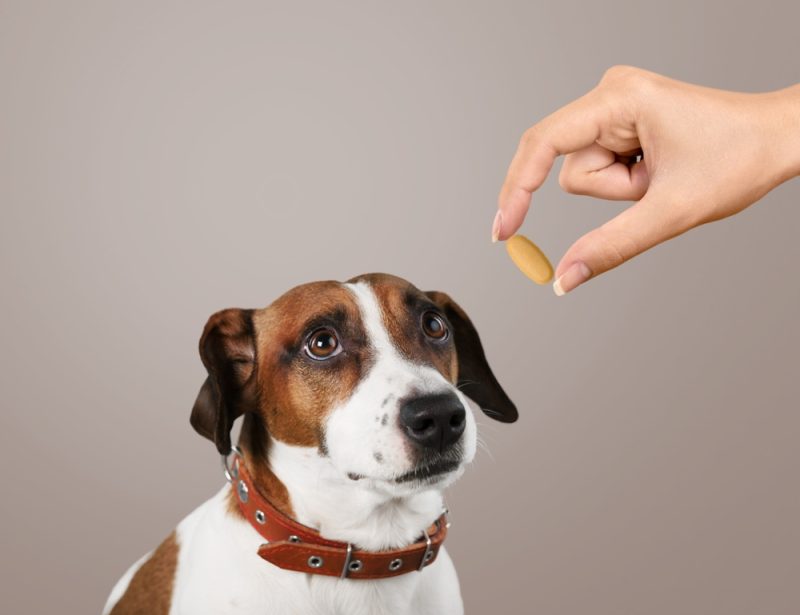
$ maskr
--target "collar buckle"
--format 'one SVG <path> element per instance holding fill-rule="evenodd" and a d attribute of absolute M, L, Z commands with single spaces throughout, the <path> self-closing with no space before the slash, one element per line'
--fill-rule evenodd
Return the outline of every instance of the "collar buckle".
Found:
<path fill-rule="evenodd" d="M 340 576 L 340 579 L 347 579 L 350 569 L 353 548 L 351 543 L 347 543 L 346 554 L 345 559 Z M 354 560 L 359 563 L 358 569 L 360 569 L 360 560 Z"/>
<path fill-rule="evenodd" d="M 432 557 L 433 555 L 432 541 L 427 531 L 424 531 L 423 533 L 426 540 L 426 548 L 424 553 L 421 558 L 419 566 L 417 570 L 421 572 Z"/>

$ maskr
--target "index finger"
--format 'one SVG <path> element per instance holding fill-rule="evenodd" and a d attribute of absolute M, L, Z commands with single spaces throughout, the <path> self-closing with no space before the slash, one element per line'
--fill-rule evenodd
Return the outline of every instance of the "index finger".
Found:
<path fill-rule="evenodd" d="M 599 99 L 590 92 L 548 116 L 527 130 L 523 135 L 509 168 L 498 198 L 498 205 L 501 222 L 493 232 L 496 239 L 504 240 L 513 235 L 520 227 L 527 213 L 532 195 L 544 182 L 558 156 L 577 151 L 594 143 L 600 136 L 602 109 Z"/>

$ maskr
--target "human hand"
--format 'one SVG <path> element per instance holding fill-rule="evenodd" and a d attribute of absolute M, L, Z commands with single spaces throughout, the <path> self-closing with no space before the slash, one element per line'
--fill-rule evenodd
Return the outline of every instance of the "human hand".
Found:
<path fill-rule="evenodd" d="M 506 240 L 521 226 L 533 194 L 544 182 L 557 156 L 565 155 L 559 179 L 564 191 L 611 200 L 638 201 L 608 222 L 584 235 L 567 250 L 556 269 L 554 289 L 559 296 L 658 244 L 699 225 L 738 213 L 781 183 L 800 174 L 800 86 L 764 94 L 737 93 L 691 85 L 638 69 L 624 66 L 611 68 L 593 90 L 529 128 L 523 135 L 498 198 L 499 207 L 492 230 L 492 240 Z"/>

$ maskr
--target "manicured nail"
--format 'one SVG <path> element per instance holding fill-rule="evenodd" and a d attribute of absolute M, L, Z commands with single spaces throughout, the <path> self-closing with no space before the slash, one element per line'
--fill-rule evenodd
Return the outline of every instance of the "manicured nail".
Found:
<path fill-rule="evenodd" d="M 500 233 L 502 229 L 502 211 L 498 209 L 495 217 L 493 222 L 491 239 L 494 244 L 499 240 Z"/>
<path fill-rule="evenodd" d="M 585 263 L 579 261 L 574 263 L 553 283 L 553 290 L 557 296 L 561 296 L 573 290 L 580 285 L 588 280 L 592 276 L 592 272 Z"/>

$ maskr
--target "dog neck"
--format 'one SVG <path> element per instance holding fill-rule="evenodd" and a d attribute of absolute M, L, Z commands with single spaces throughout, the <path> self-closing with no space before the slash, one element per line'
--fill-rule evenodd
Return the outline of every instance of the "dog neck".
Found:
<path fill-rule="evenodd" d="M 400 496 L 383 491 L 367 478 L 355 480 L 341 474 L 316 447 L 304 447 L 289 445 L 269 437 L 256 441 L 251 437 L 245 437 L 243 428 L 243 436 L 240 440 L 244 461 L 258 489 L 278 510 L 302 524 L 315 529 L 325 538 L 352 543 L 360 548 L 373 551 L 404 547 L 416 541 L 422 534 L 440 515 L 443 509 L 443 499 L 440 490 L 430 489 Z"/>

